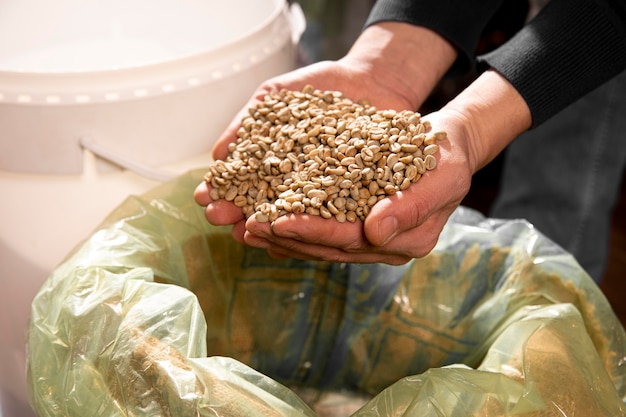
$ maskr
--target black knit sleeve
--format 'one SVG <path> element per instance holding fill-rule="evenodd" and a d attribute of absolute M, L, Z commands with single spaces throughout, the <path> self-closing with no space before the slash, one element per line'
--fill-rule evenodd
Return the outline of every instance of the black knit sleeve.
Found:
<path fill-rule="evenodd" d="M 397 21 L 409 23 L 431 29 L 444 37 L 456 47 L 459 53 L 456 61 L 448 73 L 447 76 L 456 76 L 465 74 L 473 65 L 475 61 L 475 49 L 482 31 L 503 0 L 382 0 L 378 0 L 375 4 L 364 27 L 383 21 Z"/>
<path fill-rule="evenodd" d="M 579 98 L 623 71 L 626 67 L 626 1 L 620 0 L 552 0 L 541 12 L 509 41 L 494 51 L 479 58 L 480 67 L 491 66 L 511 82 L 528 104 L 533 118 L 533 127 L 537 126 Z"/>

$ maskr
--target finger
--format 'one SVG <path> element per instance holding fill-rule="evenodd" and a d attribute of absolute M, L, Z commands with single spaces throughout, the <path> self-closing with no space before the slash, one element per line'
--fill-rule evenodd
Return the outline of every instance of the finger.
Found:
<path fill-rule="evenodd" d="M 240 208 L 236 206 L 231 202 L 224 200 L 218 200 L 210 203 L 205 209 L 205 216 L 210 223 L 214 225 L 231 225 L 243 220 L 244 216 Z"/>
<path fill-rule="evenodd" d="M 325 219 L 319 216 L 307 215 L 292 215 L 294 214 L 281 217 L 271 223 L 271 237 L 293 239 L 315 245 L 328 246 L 336 247 L 349 252 L 356 252 L 364 249 L 370 246 L 366 240 L 363 231 L 363 223 L 359 221 L 352 223 L 348 222 L 340 223 L 335 218 Z"/>
<path fill-rule="evenodd" d="M 294 258 L 306 260 L 314 260 L 343 263 L 371 263 L 380 262 L 395 265 L 405 264 L 411 259 L 403 255 L 373 252 L 347 252 L 338 248 L 315 245 L 310 244 L 291 239 L 277 238 L 272 238 L 271 241 L 262 237 L 246 232 L 245 237 L 246 244 L 267 250 L 270 255 L 275 258 Z"/>
<path fill-rule="evenodd" d="M 210 192 L 208 184 L 203 180 L 196 188 L 193 195 L 196 203 L 201 206 L 204 207 L 208 206 L 212 201 L 210 197 Z"/>
<path fill-rule="evenodd" d="M 268 93 L 276 88 L 273 84 L 273 80 L 268 80 L 268 81 L 257 88 L 257 89 L 247 102 L 238 112 L 222 134 L 218 139 L 213 147 L 212 156 L 214 160 L 224 160 L 228 155 L 228 145 L 237 140 L 237 133 L 242 124 L 242 120 L 250 115 L 250 108 L 254 108 L 260 102 L 261 102 Z"/>
<path fill-rule="evenodd" d="M 391 253 L 401 253 L 412 258 L 420 258 L 430 253 L 437 243 L 440 234 L 449 216 L 448 211 L 444 212 L 438 212 L 432 215 L 424 222 L 420 225 L 398 234 L 381 247 L 377 247 L 379 251 L 383 251 Z"/>
<path fill-rule="evenodd" d="M 244 236 L 246 231 L 245 226 L 245 222 L 246 221 L 242 220 L 234 224 L 232 229 L 231 234 L 236 241 L 241 244 L 246 245 Z"/>
<path fill-rule="evenodd" d="M 247 106 L 240 110 L 215 143 L 212 150 L 212 158 L 215 160 L 225 160 L 228 155 L 228 145 L 233 142 L 236 142 L 237 138 L 237 132 L 241 125 L 242 120 L 248 112 L 248 108 Z"/>
<path fill-rule="evenodd" d="M 397 193 L 387 198 L 382 199 L 373 207 L 365 221 L 364 227 L 364 231 L 366 238 L 372 245 L 380 247 L 384 246 L 393 239 L 403 233 L 419 226 L 427 219 L 429 214 L 433 211 L 432 198 L 429 197 L 429 191 L 426 187 L 422 187 L 426 179 L 423 176 L 419 184 L 414 184 L 406 190 Z"/>
<path fill-rule="evenodd" d="M 249 245 L 265 249 L 273 256 L 288 257 L 311 260 L 322 260 L 334 262 L 357 262 L 362 263 L 383 262 L 391 264 L 404 264 L 410 259 L 406 256 L 392 253 L 372 251 L 372 247 L 363 238 L 361 223 L 339 223 L 331 219 L 322 219 L 317 216 L 299 215 L 291 215 L 292 219 L 281 217 L 273 223 L 260 223 L 251 218 L 246 223 L 245 241 Z M 339 225 L 343 229 L 353 231 L 337 231 Z M 278 234 L 277 230 L 282 229 L 281 224 L 286 228 Z"/>
<path fill-rule="evenodd" d="M 365 221 L 364 229 L 367 240 L 375 246 L 382 246 L 400 234 L 420 226 L 424 223 L 435 213 L 439 212 L 449 215 L 461 202 L 463 198 L 468 192 L 471 181 L 471 175 L 467 170 L 467 166 L 443 146 L 440 146 L 441 152 L 438 165 L 433 171 L 428 171 L 415 183 L 405 190 L 381 200 L 373 207 Z M 439 218 L 437 224 L 445 225 L 445 219 Z"/>

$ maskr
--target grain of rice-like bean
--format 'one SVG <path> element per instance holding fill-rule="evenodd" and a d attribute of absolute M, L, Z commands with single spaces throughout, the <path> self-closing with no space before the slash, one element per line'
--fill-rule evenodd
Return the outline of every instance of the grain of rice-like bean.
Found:
<path fill-rule="evenodd" d="M 237 132 L 237 141 L 228 145 L 229 154 L 224 161 L 215 161 L 210 165 L 205 177 L 211 200 L 225 199 L 240 207 L 246 218 L 253 216 L 260 222 L 270 222 L 288 213 L 316 215 L 342 222 L 363 221 L 377 202 L 381 199 L 407 189 L 437 165 L 438 142 L 448 138 L 445 131 L 431 132 L 430 123 L 421 119 L 420 114 L 412 111 L 380 110 L 364 101 L 354 102 L 335 91 L 322 91 L 306 85 L 302 91 L 279 90 L 268 94 L 242 118 L 241 126 Z"/>

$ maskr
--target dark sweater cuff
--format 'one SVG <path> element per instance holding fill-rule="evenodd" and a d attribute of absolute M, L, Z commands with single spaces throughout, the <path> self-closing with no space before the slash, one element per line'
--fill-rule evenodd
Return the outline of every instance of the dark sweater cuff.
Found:
<path fill-rule="evenodd" d="M 394 0 L 378 0 L 374 6 L 365 25 L 367 27 L 373 24 L 385 21 L 399 21 L 431 29 L 445 38 L 458 49 L 458 57 L 446 76 L 451 77 L 464 75 L 473 67 L 475 60 L 475 49 L 483 29 L 501 4 L 503 0 L 467 0 L 463 1 L 445 0 L 416 0 L 412 1 Z"/>
<path fill-rule="evenodd" d="M 597 2 L 589 0 L 552 0 L 541 13 L 509 41 L 494 51 L 478 58 L 480 70 L 491 66 L 509 80 L 525 100 L 531 111 L 534 127 L 539 125 L 581 97 L 626 69 L 626 40 L 623 29 L 613 15 L 607 13 L 608 9 Z"/>

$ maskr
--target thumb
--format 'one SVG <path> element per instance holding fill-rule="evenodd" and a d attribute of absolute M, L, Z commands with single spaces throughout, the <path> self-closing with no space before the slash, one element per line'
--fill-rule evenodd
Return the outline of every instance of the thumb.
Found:
<path fill-rule="evenodd" d="M 242 125 L 242 121 L 247 117 L 251 115 L 250 109 L 256 107 L 258 103 L 262 101 L 266 94 L 267 94 L 273 89 L 272 85 L 267 82 L 259 87 L 250 98 L 246 104 L 241 108 L 213 146 L 212 154 L 213 160 L 224 160 L 228 155 L 228 145 L 231 143 L 236 142 L 238 137 L 237 134 Z"/>
<path fill-rule="evenodd" d="M 420 226 L 434 210 L 434 199 L 429 197 L 428 182 L 423 176 L 418 183 L 414 184 L 406 190 L 397 193 L 381 200 L 374 206 L 365 220 L 364 227 L 365 236 L 369 242 L 375 246 L 383 246 L 395 237 L 406 231 Z"/>
<path fill-rule="evenodd" d="M 237 138 L 237 132 L 241 126 L 243 118 L 249 113 L 248 108 L 253 105 L 253 99 L 249 103 L 240 110 L 215 143 L 212 150 L 212 156 L 214 160 L 225 160 L 228 155 L 228 145 L 231 143 L 236 142 Z"/>

